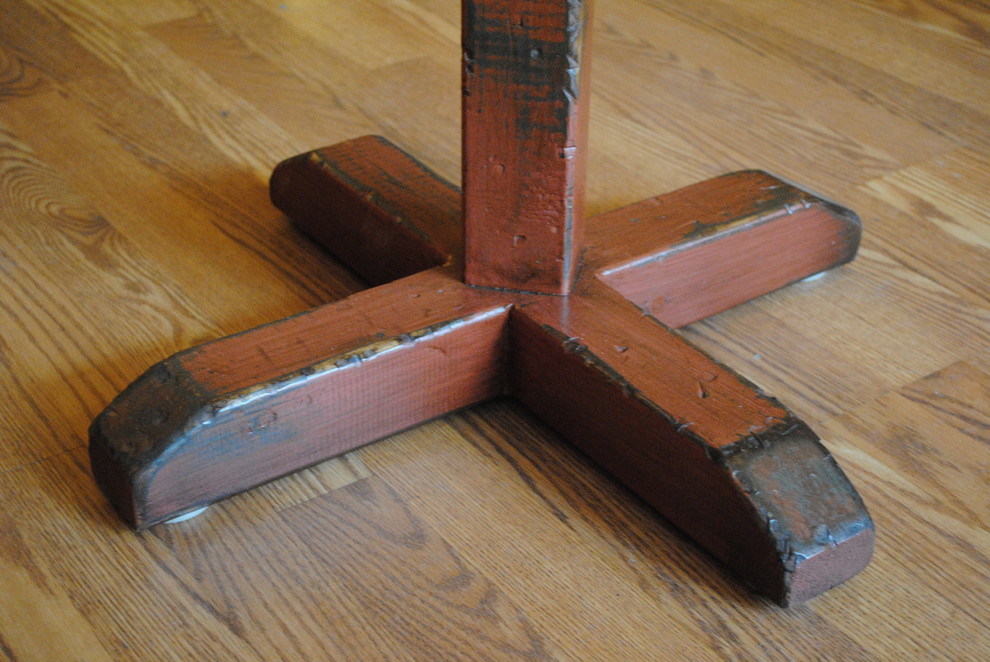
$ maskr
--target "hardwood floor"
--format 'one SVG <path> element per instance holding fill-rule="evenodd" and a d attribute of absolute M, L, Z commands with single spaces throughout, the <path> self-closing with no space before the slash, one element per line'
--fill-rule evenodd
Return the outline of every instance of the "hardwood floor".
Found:
<path fill-rule="evenodd" d="M 762 167 L 858 211 L 866 231 L 858 260 L 813 282 L 801 283 L 686 328 L 685 336 L 780 399 L 820 433 L 867 503 L 879 531 L 875 559 L 863 574 L 802 606 L 785 610 L 749 592 L 705 554 L 515 403 L 500 399 L 443 418 L 213 506 L 199 518 L 135 535 L 118 520 L 88 474 L 87 426 L 112 397 L 150 365 L 183 348 L 347 296 L 365 285 L 295 230 L 268 202 L 266 180 L 275 162 L 302 151 L 371 133 L 384 134 L 453 182 L 460 173 L 460 3 L 455 0 L 5 0 L 0 7 L 0 572 L 0 657 L 12 660 L 794 660 L 985 659 L 990 657 L 990 171 L 990 7 L 976 0 L 745 0 L 598 0 L 596 9 L 588 207 L 595 214 L 729 171 Z"/>

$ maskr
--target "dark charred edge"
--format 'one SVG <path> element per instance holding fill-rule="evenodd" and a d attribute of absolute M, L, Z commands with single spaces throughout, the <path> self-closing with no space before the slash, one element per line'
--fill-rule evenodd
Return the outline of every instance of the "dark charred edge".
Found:
<path fill-rule="evenodd" d="M 145 513 L 142 503 L 142 473 L 193 421 L 202 416 L 211 395 L 183 369 L 176 355 L 153 366 L 127 387 L 95 418 L 89 429 L 89 455 L 94 478 L 111 503 L 126 522 L 136 529 L 141 529 Z"/>
<path fill-rule="evenodd" d="M 859 216 L 852 210 L 826 197 L 772 173 L 761 170 L 743 170 L 729 173 L 724 177 L 751 175 L 766 177 L 777 181 L 789 189 L 786 196 L 782 192 L 781 199 L 771 202 L 769 206 L 785 206 L 791 203 L 804 205 L 805 202 L 819 205 L 835 217 L 843 222 L 846 227 L 845 234 L 847 245 L 842 259 L 833 266 L 842 265 L 854 259 L 858 251 L 862 234 L 862 222 Z"/>
<path fill-rule="evenodd" d="M 110 504 L 128 526 L 137 530 L 141 529 L 136 511 L 131 479 L 132 475 L 119 460 L 120 458 L 115 459 L 109 441 L 98 424 L 98 417 L 90 429 L 89 458 L 93 477 Z"/>
<path fill-rule="evenodd" d="M 686 249 L 694 248 L 710 239 L 721 239 L 727 235 L 721 233 L 721 228 L 753 216 L 757 225 L 778 219 L 781 212 L 793 214 L 817 205 L 842 222 L 845 227 L 844 233 L 847 245 L 841 259 L 832 266 L 838 266 L 852 260 L 856 256 L 862 229 L 862 224 L 857 214 L 851 210 L 763 170 L 744 170 L 732 172 L 704 182 L 686 187 L 682 191 L 723 179 L 742 177 L 751 177 L 763 180 L 765 184 L 773 184 L 773 188 L 761 186 L 762 191 L 773 191 L 755 197 L 748 206 L 741 209 L 737 214 L 714 223 L 697 223 L 695 228 L 663 254 L 662 259 Z M 746 229 L 739 228 L 736 233 Z"/>
<path fill-rule="evenodd" d="M 808 425 L 793 416 L 763 432 L 749 436 L 721 449 L 720 456 L 713 457 L 735 480 L 746 501 L 752 504 L 757 521 L 774 545 L 782 571 L 780 586 L 763 591 L 783 608 L 800 603 L 858 574 L 869 562 L 872 552 L 873 523 L 862 499 L 838 464 Z M 795 591 L 794 578 L 803 571 L 807 574 L 808 562 L 820 555 L 830 553 L 843 544 L 856 546 L 852 555 L 842 567 L 811 568 L 812 577 L 802 577 L 801 584 L 813 586 Z M 868 542 L 864 542 L 863 533 L 868 533 Z"/>

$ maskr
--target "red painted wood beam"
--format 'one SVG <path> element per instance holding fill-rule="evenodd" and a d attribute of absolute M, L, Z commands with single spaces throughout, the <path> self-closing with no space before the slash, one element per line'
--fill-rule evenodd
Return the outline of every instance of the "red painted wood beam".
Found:
<path fill-rule="evenodd" d="M 437 176 L 410 155 L 378 136 L 366 136 L 302 154 L 280 163 L 272 174 L 270 189 L 272 203 L 292 218 L 296 226 L 339 258 L 371 285 L 378 285 L 437 266 L 461 262 L 464 233 L 459 192 L 457 188 Z"/>
<path fill-rule="evenodd" d="M 873 531 L 855 491 L 810 430 L 781 405 L 680 339 L 639 307 L 664 296 L 666 282 L 647 278 L 635 286 L 643 301 L 631 302 L 611 285 L 616 273 L 648 269 L 677 246 L 681 255 L 704 247 L 698 258 L 724 269 L 711 271 L 720 283 L 744 283 L 731 299 L 748 298 L 850 259 L 859 227 L 849 212 L 762 173 L 740 173 L 704 182 L 594 219 L 586 273 L 567 298 L 467 287 L 459 281 L 452 226 L 461 204 L 457 191 L 382 138 L 367 137 L 291 159 L 276 169 L 271 187 L 311 200 L 294 220 L 301 227 L 339 252 L 338 236 L 379 238 L 343 255 L 360 274 L 389 259 L 394 246 L 405 242 L 410 253 L 449 263 L 259 329 L 194 348 L 156 366 L 118 397 L 93 424 L 90 449 L 95 476 L 125 519 L 139 530 L 445 413 L 500 394 L 510 393 L 762 592 L 782 603 L 798 603 L 857 573 L 869 560 Z M 748 246 L 743 237 L 781 220 L 813 229 L 831 227 L 793 244 L 782 267 L 761 280 L 740 278 L 736 250 Z M 369 190 L 409 191 L 413 182 L 424 191 L 423 199 L 368 195 Z M 706 212 L 685 200 L 706 200 L 713 208 Z M 699 246 L 697 221 L 706 228 Z"/>
<path fill-rule="evenodd" d="M 142 529 L 374 441 L 443 414 L 504 393 L 504 331 L 510 306 L 491 297 L 480 296 L 441 271 L 427 271 L 269 325 L 182 352 L 151 368 L 118 397 L 96 420 L 91 430 L 90 453 L 94 475 L 125 520 L 135 528 Z"/>
<path fill-rule="evenodd" d="M 763 594 L 783 605 L 798 604 L 857 574 L 869 563 L 875 534 L 860 498 L 815 434 L 790 411 L 727 368 L 722 366 L 596 279 L 582 279 L 568 299 L 542 297 L 517 304 L 509 321 L 509 392 L 553 428 Z"/>
<path fill-rule="evenodd" d="M 851 211 L 760 171 L 743 171 L 719 177 L 618 209 L 595 218 L 587 242 L 592 249 L 587 265 L 619 293 L 674 329 L 728 309 L 748 300 L 849 261 L 855 256 L 861 234 L 859 219 Z"/>

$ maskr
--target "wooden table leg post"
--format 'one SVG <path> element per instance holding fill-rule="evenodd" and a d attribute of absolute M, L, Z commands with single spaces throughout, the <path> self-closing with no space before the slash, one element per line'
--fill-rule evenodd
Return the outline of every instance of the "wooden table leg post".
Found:
<path fill-rule="evenodd" d="M 500 394 L 513 395 L 758 590 L 784 606 L 808 599 L 860 572 L 872 556 L 874 527 L 857 493 L 812 431 L 786 408 L 670 331 L 853 258 L 860 228 L 855 214 L 762 172 L 736 172 L 593 218 L 582 233 L 590 3 L 579 0 L 464 0 L 464 195 L 383 138 L 366 137 L 304 154 L 281 163 L 272 175 L 272 200 L 304 230 L 372 283 L 384 284 L 327 306 L 177 354 L 155 366 L 118 396 L 92 424 L 90 450 L 94 476 L 120 514 L 133 528 L 142 529 L 440 415 Z"/>
<path fill-rule="evenodd" d="M 547 2 L 540 0 L 489 1 L 465 0 L 463 15 L 463 165 L 466 269 L 464 278 L 468 284 L 553 294 L 568 294 L 578 271 L 578 257 L 582 242 L 588 107 L 590 1 Z"/>

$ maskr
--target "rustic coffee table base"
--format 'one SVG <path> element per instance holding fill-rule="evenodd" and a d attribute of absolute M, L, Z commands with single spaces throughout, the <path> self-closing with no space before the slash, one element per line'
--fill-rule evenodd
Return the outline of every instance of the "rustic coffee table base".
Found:
<path fill-rule="evenodd" d="M 136 530 L 148 527 L 444 414 L 501 395 L 512 395 L 761 592 L 782 605 L 800 603 L 855 575 L 869 563 L 875 532 L 861 499 L 814 433 L 781 404 L 686 342 L 671 330 L 851 260 L 859 242 L 859 222 L 853 213 L 764 173 L 753 171 L 730 174 L 601 215 L 585 225 L 582 215 L 587 83 L 587 3 L 520 0 L 465 0 L 465 188 L 463 194 L 382 137 L 365 137 L 294 157 L 277 166 L 271 181 L 272 200 L 304 230 L 376 287 L 285 320 L 182 352 L 156 365 L 115 399 L 92 425 L 90 450 L 94 476 L 122 517 Z"/>

